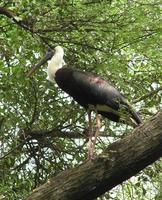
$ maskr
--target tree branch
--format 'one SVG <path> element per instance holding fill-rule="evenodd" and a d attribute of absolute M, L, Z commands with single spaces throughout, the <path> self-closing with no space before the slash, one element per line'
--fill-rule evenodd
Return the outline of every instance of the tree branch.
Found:
<path fill-rule="evenodd" d="M 4 7 L 0 7 L 0 14 L 7 16 L 7 17 L 12 19 L 16 24 L 29 31 L 32 33 L 33 33 L 33 30 L 26 25 L 22 20 L 22 19 L 19 18 L 15 13 L 8 9 Z"/>
<path fill-rule="evenodd" d="M 137 103 L 138 102 L 146 99 L 156 94 L 160 91 L 162 90 L 162 86 L 160 87 L 159 87 L 156 89 L 144 95 L 139 98 L 134 100 L 133 103 Z"/>
<path fill-rule="evenodd" d="M 116 142 L 109 146 L 102 154 L 92 161 L 89 161 L 76 168 L 67 170 L 59 174 L 50 180 L 46 183 L 34 190 L 26 200 L 38 200 L 36 199 L 43 200 L 81 200 L 85 199 L 87 200 L 91 200 L 99 196 L 136 174 L 150 164 L 154 162 L 162 156 L 162 112 L 159 112 L 158 114 L 140 126 L 135 129 L 131 134 Z"/>

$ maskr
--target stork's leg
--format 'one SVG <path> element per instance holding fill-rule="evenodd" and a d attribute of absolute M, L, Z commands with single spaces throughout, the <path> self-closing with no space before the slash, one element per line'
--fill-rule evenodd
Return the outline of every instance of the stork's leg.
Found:
<path fill-rule="evenodd" d="M 92 160 L 93 158 L 93 152 L 94 148 L 93 145 L 94 147 L 93 142 L 93 136 L 94 138 L 93 134 L 94 136 L 92 123 L 91 112 L 93 111 L 89 110 L 88 111 L 88 121 L 89 125 L 88 130 L 88 134 L 89 140 L 87 144 L 88 151 L 88 155 L 87 160 Z"/>
<path fill-rule="evenodd" d="M 95 150 L 95 146 L 97 138 L 98 137 L 101 126 L 101 116 L 99 115 L 97 110 L 95 110 L 96 116 L 96 128 L 93 138 L 93 153 Z"/>
<path fill-rule="evenodd" d="M 89 109 L 88 111 L 88 117 L 89 129 L 88 127 L 89 131 L 88 132 L 89 136 L 89 140 L 87 144 L 88 151 L 88 155 L 87 160 L 92 160 L 94 156 L 95 146 L 97 138 L 97 137 L 99 134 L 99 133 L 101 126 L 100 116 L 97 111 L 98 110 L 95 110 L 96 116 L 96 129 L 94 133 L 93 127 L 91 115 L 91 111 Z"/>
<path fill-rule="evenodd" d="M 101 118 L 100 113 L 99 115 L 96 109 L 96 130 L 94 138 L 95 136 L 95 140 L 94 140 L 96 144 L 97 137 L 98 137 L 101 126 Z"/>

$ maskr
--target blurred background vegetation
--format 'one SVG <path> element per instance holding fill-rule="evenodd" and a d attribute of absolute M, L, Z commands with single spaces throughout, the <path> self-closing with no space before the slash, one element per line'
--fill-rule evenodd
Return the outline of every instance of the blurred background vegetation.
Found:
<path fill-rule="evenodd" d="M 158 0 L 109 0 L 45 0 L 5 0 L 0 3 L 0 112 L 0 199 L 23 199 L 32 190 L 47 181 L 47 179 L 64 170 L 80 164 L 86 159 L 87 125 L 87 113 L 66 94 L 46 80 L 46 65 L 37 71 L 32 78 L 27 78 L 26 74 L 34 64 L 38 62 L 45 53 L 48 47 L 63 46 L 65 50 L 65 61 L 69 67 L 76 68 L 98 74 L 112 83 L 123 93 L 140 114 L 144 121 L 161 109 L 162 103 L 162 2 Z M 113 199 L 118 200 L 162 200 L 162 162 L 159 160 L 134 177 L 97 199 L 100 200 Z M 107 145 L 129 133 L 133 128 L 122 124 L 117 124 L 103 118 L 101 136 L 97 142 L 97 153 L 101 152 Z"/>

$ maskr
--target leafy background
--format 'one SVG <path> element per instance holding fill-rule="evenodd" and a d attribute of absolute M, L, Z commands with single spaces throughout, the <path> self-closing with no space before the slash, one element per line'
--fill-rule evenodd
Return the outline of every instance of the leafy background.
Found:
<path fill-rule="evenodd" d="M 69 67 L 83 70 L 99 74 L 104 78 L 110 81 L 123 93 L 139 112 L 145 121 L 162 107 L 162 99 L 161 95 L 162 85 L 162 4 L 160 0 L 131 0 L 106 0 L 88 0 L 84 1 L 66 0 L 31 0 L 6 0 L 0 2 L 0 76 L 1 80 L 0 85 L 1 90 L 0 97 L 0 182 L 0 199 L 23 199 L 30 191 L 47 181 L 47 179 L 64 170 L 80 164 L 86 159 L 87 125 L 87 113 L 67 95 L 58 88 L 46 80 L 46 66 L 38 70 L 31 78 L 27 78 L 26 74 L 34 64 L 38 62 L 45 53 L 48 47 L 63 46 L 65 50 L 65 61 Z M 162 164 L 160 160 L 134 177 L 97 199 L 143 200 L 162 199 Z M 103 118 L 101 136 L 97 142 L 97 153 L 101 152 L 107 145 L 129 133 L 133 127 L 111 122 Z"/>

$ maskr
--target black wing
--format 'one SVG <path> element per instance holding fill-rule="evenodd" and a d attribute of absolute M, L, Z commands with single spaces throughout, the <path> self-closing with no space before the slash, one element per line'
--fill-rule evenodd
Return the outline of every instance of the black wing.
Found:
<path fill-rule="evenodd" d="M 76 83 L 79 87 L 82 92 L 86 94 L 85 98 L 89 98 L 89 103 L 95 105 L 100 105 L 100 108 L 103 104 L 103 110 L 105 105 L 109 107 L 109 112 L 108 110 L 106 114 L 102 109 L 100 113 L 110 118 L 110 113 L 116 122 L 118 119 L 119 115 L 124 115 L 125 111 L 131 114 L 131 116 L 135 121 L 137 124 L 141 124 L 141 120 L 138 114 L 134 111 L 132 107 L 121 93 L 107 81 L 103 79 L 98 76 L 78 71 L 74 71 L 73 73 L 73 77 Z M 120 109 L 120 113 L 115 112 L 115 111 L 119 111 Z"/>
<path fill-rule="evenodd" d="M 132 117 L 136 122 L 137 124 L 141 123 L 141 121 L 137 113 L 133 111 L 132 107 L 129 104 L 121 93 L 114 87 L 106 81 L 98 76 L 90 74 L 86 72 L 83 72 L 75 70 L 68 68 L 63 68 L 57 71 L 55 79 L 60 88 L 61 88 L 75 99 L 78 103 L 86 108 L 88 108 L 90 104 L 91 105 L 98 106 L 99 113 L 100 113 L 105 116 L 114 121 L 119 121 L 119 119 L 121 115 L 119 112 L 120 108 L 124 108 L 124 112 L 130 113 Z"/>
<path fill-rule="evenodd" d="M 120 109 L 119 108 L 119 104 L 121 103 L 125 104 L 126 103 L 123 95 L 114 87 L 106 81 L 98 76 L 87 73 L 82 72 L 78 71 L 74 71 L 73 74 L 73 78 L 75 81 L 75 82 L 82 92 L 85 93 L 86 96 L 84 97 L 88 98 L 91 104 L 96 105 L 94 104 L 106 105 L 116 110 Z"/>

